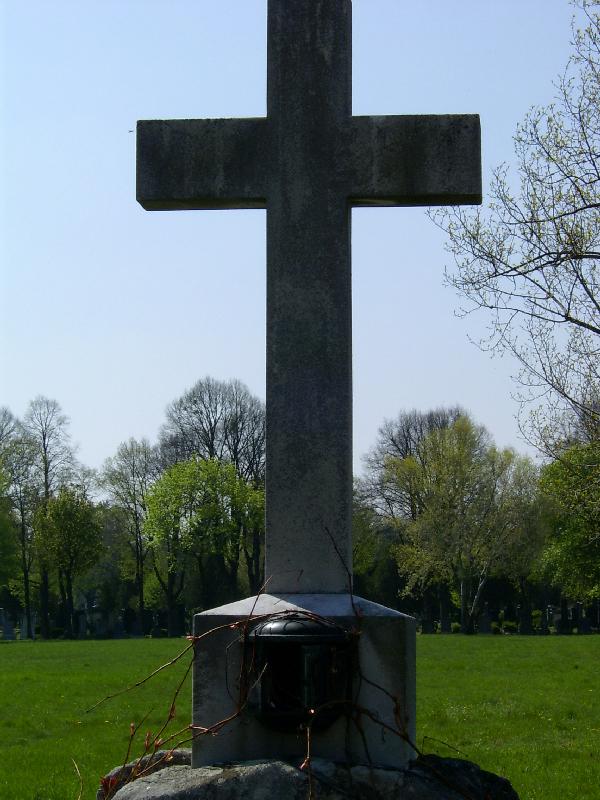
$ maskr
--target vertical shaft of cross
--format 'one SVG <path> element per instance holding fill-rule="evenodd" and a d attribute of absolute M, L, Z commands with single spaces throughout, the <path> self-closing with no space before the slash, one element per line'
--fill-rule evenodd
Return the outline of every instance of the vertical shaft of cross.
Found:
<path fill-rule="evenodd" d="M 267 390 L 266 571 L 269 592 L 347 592 L 351 567 L 352 433 L 350 210 L 345 190 L 345 163 L 342 131 L 348 124 L 351 112 L 351 2 L 344 0 L 324 4 L 316 15 L 314 0 L 295 0 L 293 14 L 284 0 L 270 0 L 268 22 L 268 109 L 271 155 L 267 223 Z"/>

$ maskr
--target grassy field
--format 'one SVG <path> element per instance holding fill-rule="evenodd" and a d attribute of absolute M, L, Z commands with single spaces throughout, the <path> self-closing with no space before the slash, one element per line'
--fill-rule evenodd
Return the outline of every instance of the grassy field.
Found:
<path fill-rule="evenodd" d="M 506 775 L 524 800 L 599 800 L 600 776 L 600 637 L 501 637 L 425 636 L 418 639 L 418 745 L 425 751 L 470 758 L 487 769 Z M 172 692 L 187 665 L 187 659 L 133 692 L 115 699 L 86 714 L 84 710 L 101 698 L 135 681 L 183 650 L 186 640 L 123 640 L 117 641 L 9 643 L 0 644 L 0 800 L 76 800 L 80 786 L 73 759 L 82 773 L 84 800 L 93 799 L 100 775 L 125 759 L 130 723 L 151 712 L 142 727 L 156 732 L 166 715 Z M 177 704 L 178 728 L 189 722 L 190 690 L 186 685 Z"/>

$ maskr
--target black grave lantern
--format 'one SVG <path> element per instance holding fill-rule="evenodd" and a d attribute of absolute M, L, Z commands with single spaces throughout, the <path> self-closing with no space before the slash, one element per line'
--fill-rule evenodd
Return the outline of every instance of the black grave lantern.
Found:
<path fill-rule="evenodd" d="M 355 663 L 355 636 L 334 623 L 324 619 L 298 614 L 270 617 L 249 632 L 247 644 L 254 684 L 249 703 L 258 719 L 269 727 L 283 731 L 296 730 L 310 721 L 313 730 L 322 730 L 329 726 L 347 710 L 351 697 L 352 679 Z"/>

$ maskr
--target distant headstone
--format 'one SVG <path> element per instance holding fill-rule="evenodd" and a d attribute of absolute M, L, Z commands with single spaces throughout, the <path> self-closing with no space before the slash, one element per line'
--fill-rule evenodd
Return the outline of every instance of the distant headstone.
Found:
<path fill-rule="evenodd" d="M 8 641 L 16 640 L 15 633 L 13 624 L 11 619 L 8 613 L 4 609 L 0 609 L 0 620 L 2 620 L 3 640 Z"/>
<path fill-rule="evenodd" d="M 558 620 L 557 633 L 564 635 L 568 635 L 572 633 L 571 621 L 569 611 L 568 603 L 566 599 L 561 599 L 561 608 L 559 622 Z"/>
<path fill-rule="evenodd" d="M 123 622 L 125 631 L 128 635 L 132 634 L 134 624 L 136 617 L 136 612 L 132 608 L 128 606 L 123 611 Z"/>
<path fill-rule="evenodd" d="M 122 612 L 117 615 L 113 628 L 112 636 L 116 639 L 120 639 L 125 638 L 126 634 L 123 619 L 123 614 Z"/>
<path fill-rule="evenodd" d="M 450 616 L 447 614 L 441 618 L 440 625 L 440 629 L 441 633 L 451 633 L 452 630 L 451 625 L 451 621 Z"/>
<path fill-rule="evenodd" d="M 90 624 L 90 636 L 96 636 L 101 638 L 106 635 L 106 632 L 104 618 L 104 614 L 101 606 L 97 599 L 92 604 L 90 610 L 89 622 Z"/>
<path fill-rule="evenodd" d="M 522 635 L 531 635 L 533 632 L 531 613 L 531 609 L 528 604 L 527 604 L 517 606 L 518 626 L 518 632 Z"/>
<path fill-rule="evenodd" d="M 421 634 L 434 634 L 434 621 L 428 616 L 421 619 Z"/>
<path fill-rule="evenodd" d="M 588 635 L 592 633 L 592 628 L 590 619 L 587 615 L 581 617 L 579 623 L 578 630 L 579 634 L 584 635 Z"/>
<path fill-rule="evenodd" d="M 152 638 L 158 638 L 162 636 L 162 631 L 160 627 L 159 617 L 159 613 L 154 613 L 152 626 L 151 633 Z"/>
<path fill-rule="evenodd" d="M 32 611 L 30 616 L 31 620 L 31 631 L 29 628 L 26 614 L 22 615 L 20 626 L 20 636 L 21 640 L 23 640 L 31 638 L 35 638 L 35 630 L 37 622 L 36 616 L 35 612 Z"/>
<path fill-rule="evenodd" d="M 451 623 L 449 609 L 450 602 L 448 590 L 444 586 L 442 596 L 440 602 L 440 633 L 451 633 Z"/>
<path fill-rule="evenodd" d="M 491 634 L 491 620 L 488 608 L 488 604 L 485 602 L 483 610 L 478 619 L 478 633 L 485 634 Z"/>
<path fill-rule="evenodd" d="M 150 609 L 144 609 L 144 612 L 142 622 L 142 634 L 146 635 L 150 634 L 153 625 L 154 615 L 153 611 Z"/>
<path fill-rule="evenodd" d="M 82 639 L 86 638 L 87 634 L 88 625 L 87 620 L 87 616 L 85 611 L 79 611 L 77 618 L 77 625 L 76 634 L 78 639 Z"/>
<path fill-rule="evenodd" d="M 130 631 L 130 635 L 134 637 L 139 637 L 143 636 L 143 632 L 142 627 L 140 620 L 139 615 L 136 614 L 131 623 Z"/>

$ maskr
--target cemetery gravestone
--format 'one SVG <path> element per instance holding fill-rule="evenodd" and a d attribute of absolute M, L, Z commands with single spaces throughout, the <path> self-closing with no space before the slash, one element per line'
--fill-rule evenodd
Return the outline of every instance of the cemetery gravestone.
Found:
<path fill-rule="evenodd" d="M 0 625 L 3 631 L 3 637 L 2 637 L 4 641 L 11 641 L 15 640 L 15 633 L 13 624 L 11 619 L 8 613 L 4 609 L 0 609 Z"/>
<path fill-rule="evenodd" d="M 150 635 L 154 638 L 160 638 L 162 635 L 162 631 L 160 625 L 159 614 L 154 612 L 151 631 Z"/>
<path fill-rule="evenodd" d="M 570 635 L 572 632 L 571 621 L 567 599 L 561 599 L 560 617 L 558 622 L 557 633 L 564 635 Z"/>
<path fill-rule="evenodd" d="M 434 622 L 430 616 L 422 617 L 421 624 L 421 634 L 434 634 Z"/>
<path fill-rule="evenodd" d="M 449 610 L 451 601 L 449 592 L 446 587 L 441 587 L 440 592 L 439 613 L 440 619 L 439 628 L 441 633 L 449 633 L 451 630 L 451 626 Z"/>
<path fill-rule="evenodd" d="M 350 215 L 352 206 L 480 203 L 481 195 L 479 120 L 476 115 L 353 117 L 351 113 L 351 0 L 268 0 L 267 117 L 253 119 L 141 121 L 137 128 L 137 199 L 147 210 L 245 208 L 267 208 L 267 316 L 266 569 L 268 593 L 195 616 L 194 632 L 197 637 L 217 627 L 220 631 L 203 639 L 195 660 L 193 715 L 195 725 L 209 727 L 237 711 L 231 687 L 236 682 L 244 646 L 232 624 L 252 616 L 297 612 L 327 618 L 346 630 L 360 625 L 358 661 L 365 676 L 377 678 L 384 692 L 363 681 L 357 701 L 386 724 L 395 725 L 389 694 L 398 699 L 398 712 L 407 738 L 395 737 L 371 719 L 363 719 L 363 730 L 348 730 L 343 718 L 312 737 L 313 754 L 327 759 L 400 766 L 412 756 L 415 719 L 415 626 L 412 618 L 351 595 L 351 527 L 352 497 Z M 194 739 L 193 766 L 231 759 L 296 757 L 305 746 L 295 733 L 274 731 L 245 714 L 220 735 Z"/>
<path fill-rule="evenodd" d="M 571 626 L 572 630 L 577 629 L 578 631 L 581 617 L 581 605 L 578 601 L 571 607 Z"/>
<path fill-rule="evenodd" d="M 30 638 L 35 638 L 35 630 L 37 621 L 35 612 L 31 612 L 31 631 L 28 624 L 28 619 L 26 614 L 22 615 L 20 627 L 20 637 L 22 640 Z"/>
<path fill-rule="evenodd" d="M 531 616 L 531 610 L 528 604 L 521 605 L 517 606 L 518 628 L 518 632 L 522 635 L 531 635 L 533 631 Z"/>
<path fill-rule="evenodd" d="M 113 616 L 112 629 L 112 638 L 117 639 L 122 639 L 126 636 L 122 613 L 121 611 Z"/>
<path fill-rule="evenodd" d="M 485 634 L 491 634 L 491 621 L 488 609 L 488 604 L 485 602 L 483 610 L 479 617 L 478 622 L 478 633 Z"/>
<path fill-rule="evenodd" d="M 76 633 L 78 639 L 85 639 L 87 636 L 88 624 L 86 610 L 79 610 L 77 617 L 77 635 Z"/>
<path fill-rule="evenodd" d="M 451 633 L 452 627 L 450 616 L 446 614 L 441 618 L 440 625 L 440 629 L 441 633 Z"/>
<path fill-rule="evenodd" d="M 591 623 L 590 619 L 588 615 L 588 610 L 583 607 L 582 604 L 580 611 L 578 630 L 578 634 L 585 635 L 591 634 L 592 630 Z"/>

